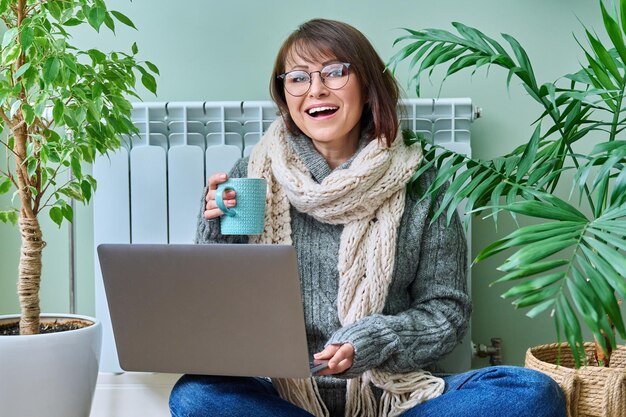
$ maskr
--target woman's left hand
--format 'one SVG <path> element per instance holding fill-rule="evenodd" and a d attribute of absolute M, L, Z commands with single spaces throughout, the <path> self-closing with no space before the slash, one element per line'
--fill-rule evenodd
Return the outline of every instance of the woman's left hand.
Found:
<path fill-rule="evenodd" d="M 316 374 L 317 375 L 328 375 L 339 374 L 347 370 L 352 366 L 354 357 L 354 349 L 353 345 L 349 343 L 343 344 L 333 344 L 328 346 L 321 352 L 314 354 L 314 359 L 323 360 L 329 360 L 328 368 Z"/>

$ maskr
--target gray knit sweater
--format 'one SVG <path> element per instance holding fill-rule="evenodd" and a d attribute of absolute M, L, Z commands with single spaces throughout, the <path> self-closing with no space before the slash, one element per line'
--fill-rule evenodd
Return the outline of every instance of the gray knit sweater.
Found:
<path fill-rule="evenodd" d="M 292 240 L 298 255 L 307 337 L 310 354 L 323 350 L 325 345 L 336 343 L 351 343 L 355 349 L 354 365 L 342 375 L 317 378 L 320 392 L 332 416 L 343 417 L 345 397 L 345 379 L 354 377 L 371 368 L 379 368 L 398 373 L 422 369 L 435 369 L 437 361 L 452 350 L 462 338 L 468 323 L 471 307 L 466 285 L 466 243 L 459 219 L 455 217 L 450 226 L 446 228 L 444 215 L 430 226 L 431 200 L 427 199 L 419 203 L 414 196 L 408 195 L 398 235 L 393 278 L 383 313 L 372 315 L 345 327 L 340 326 L 337 310 L 338 278 L 338 251 L 342 225 L 324 224 L 291 207 Z M 290 144 L 303 161 L 316 181 L 320 182 L 333 171 L 306 137 L 290 138 Z M 195 243 L 247 243 L 247 236 L 221 236 L 218 219 L 204 220 L 201 209 Z M 230 172 L 230 177 L 246 177 L 248 158 L 242 158 Z M 420 186 L 424 191 L 433 179 L 433 172 L 426 172 L 420 179 Z M 335 169 L 346 169 L 356 155 Z M 359 151 L 366 144 L 361 140 Z"/>

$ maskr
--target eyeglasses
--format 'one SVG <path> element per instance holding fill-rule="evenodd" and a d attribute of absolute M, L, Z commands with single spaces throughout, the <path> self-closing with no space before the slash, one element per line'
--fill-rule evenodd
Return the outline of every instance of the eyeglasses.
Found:
<path fill-rule="evenodd" d="M 308 72 L 303 70 L 294 70 L 278 75 L 277 78 L 282 79 L 286 90 L 290 95 L 298 97 L 307 93 L 311 87 L 312 81 L 312 77 L 314 73 L 319 73 L 322 83 L 328 88 L 334 90 L 340 89 L 346 85 L 349 79 L 349 71 L 350 63 L 334 63 L 325 66 L 319 71 Z"/>

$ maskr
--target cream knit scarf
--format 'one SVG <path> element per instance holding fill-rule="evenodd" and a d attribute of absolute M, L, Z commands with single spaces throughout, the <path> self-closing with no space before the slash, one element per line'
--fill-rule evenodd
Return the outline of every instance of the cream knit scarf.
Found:
<path fill-rule="evenodd" d="M 407 148 L 400 137 L 388 148 L 374 139 L 357 155 L 348 169 L 335 170 L 319 184 L 314 181 L 304 164 L 289 146 L 283 121 L 279 118 L 270 127 L 251 155 L 248 168 L 248 177 L 267 178 L 268 192 L 266 202 L 265 229 L 263 235 L 252 239 L 252 243 L 292 244 L 289 205 L 325 223 L 344 225 L 340 240 L 338 263 L 339 278 L 338 301 L 338 315 L 342 325 L 353 323 L 366 316 L 382 312 L 392 277 L 397 233 L 405 202 L 405 185 L 414 173 L 422 158 L 421 148 L 416 145 Z M 423 371 L 395 374 L 372 368 L 359 377 L 347 381 L 347 387 L 345 415 L 349 417 L 394 417 L 422 402 L 440 395 L 444 388 L 444 381 Z M 328 411 L 321 398 L 314 378 L 304 379 L 281 379 L 273 381 L 281 397 L 319 417 L 328 416 Z M 378 410 L 370 382 L 383 390 Z"/>

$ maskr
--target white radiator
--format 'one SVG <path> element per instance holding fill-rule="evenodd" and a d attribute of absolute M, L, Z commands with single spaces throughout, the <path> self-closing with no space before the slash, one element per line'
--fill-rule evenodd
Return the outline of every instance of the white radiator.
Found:
<path fill-rule="evenodd" d="M 123 138 L 124 146 L 115 153 L 96 159 L 92 172 L 99 185 L 94 197 L 94 246 L 102 243 L 193 243 L 202 190 L 209 175 L 221 171 L 228 172 L 238 158 L 248 155 L 263 133 L 276 117 L 276 109 L 272 102 L 236 102 L 135 103 L 132 118 L 141 133 L 137 136 Z M 402 102 L 400 111 L 402 127 L 420 132 L 437 143 L 457 152 L 471 155 L 470 136 L 470 124 L 477 113 L 468 98 L 454 99 L 409 99 Z M 103 348 L 100 368 L 101 372 L 120 372 L 99 264 L 96 253 L 95 272 L 96 286 L 96 316 L 103 322 Z M 471 360 L 470 330 L 465 340 L 446 361 L 445 369 L 454 372 L 469 369 Z"/>

